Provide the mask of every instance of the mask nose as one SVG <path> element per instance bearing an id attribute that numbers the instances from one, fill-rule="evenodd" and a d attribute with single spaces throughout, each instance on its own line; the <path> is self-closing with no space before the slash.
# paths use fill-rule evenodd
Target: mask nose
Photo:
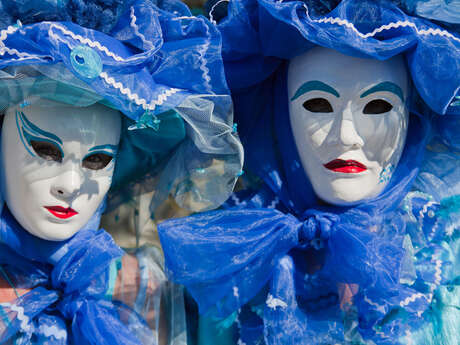
<path id="1" fill-rule="evenodd" d="M 72 167 L 61 174 L 56 178 L 51 188 L 51 193 L 56 197 L 60 199 L 72 199 L 77 195 L 81 188 L 82 179 L 80 173 L 77 169 L 77 167 Z"/>
<path id="2" fill-rule="evenodd" d="M 361 148 L 364 144 L 363 140 L 357 132 L 353 118 L 351 107 L 349 104 L 344 110 L 340 122 L 339 135 L 340 141 L 342 145 L 354 148 Z"/>

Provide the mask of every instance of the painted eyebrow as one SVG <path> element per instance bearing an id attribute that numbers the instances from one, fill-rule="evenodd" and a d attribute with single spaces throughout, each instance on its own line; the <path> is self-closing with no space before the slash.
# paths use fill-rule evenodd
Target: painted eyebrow
<path id="1" fill-rule="evenodd" d="M 61 139 L 57 136 L 51 133 L 45 131 L 41 129 L 30 121 L 27 118 L 23 112 L 20 112 L 20 118 L 23 123 L 26 127 L 28 127 L 33 131 L 40 134 L 41 135 L 58 142 L 58 143 L 62 145 L 63 143 Z"/>
<path id="2" fill-rule="evenodd" d="M 88 151 L 102 150 L 106 150 L 117 151 L 117 145 L 116 145 L 106 144 L 108 145 L 103 145 L 95 146 L 89 149 Z"/>
<path id="3" fill-rule="evenodd" d="M 304 83 L 301 87 L 299 87 L 295 93 L 295 94 L 291 99 L 291 101 L 293 101 L 305 93 L 313 90 L 317 90 L 327 92 L 339 98 L 340 96 L 338 92 L 335 89 L 328 85 L 322 82 L 317 80 L 312 80 L 314 81 L 309 81 Z"/>
<path id="4" fill-rule="evenodd" d="M 402 89 L 397 85 L 394 83 L 390 82 L 386 81 L 388 82 L 382 82 L 372 87 L 363 93 L 359 98 L 363 98 L 369 95 L 369 94 L 381 91 L 387 91 L 395 94 L 396 95 L 404 102 L 404 97 Z"/>

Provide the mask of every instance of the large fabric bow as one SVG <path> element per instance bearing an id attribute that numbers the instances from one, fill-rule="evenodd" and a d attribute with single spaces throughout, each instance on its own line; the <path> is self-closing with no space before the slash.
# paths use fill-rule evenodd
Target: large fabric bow
<path id="1" fill-rule="evenodd" d="M 2 215 L 1 230 L 0 263 L 13 281 L 32 290 L 11 303 L 1 303 L 0 308 L 3 315 L 0 328 L 0 344 L 6 343 L 13 338 L 19 344 L 43 343 L 60 345 L 69 344 L 87 344 L 128 345 L 141 344 L 140 340 L 122 323 L 121 318 L 128 316 L 142 332 L 137 334 L 149 334 L 150 332 L 145 322 L 133 311 L 126 306 L 105 299 L 108 279 L 108 268 L 112 260 L 121 256 L 123 252 L 105 231 L 82 230 L 66 243 L 44 241 L 25 232 L 6 208 Z"/>
<path id="2" fill-rule="evenodd" d="M 370 215 L 362 212 L 335 214 L 319 210 L 309 210 L 298 218 L 274 209 L 248 209 L 240 210 L 229 209 L 189 217 L 186 222 L 179 220 L 170 220 L 160 224 L 158 229 L 165 255 L 167 271 L 173 280 L 186 286 L 199 305 L 200 312 L 223 318 L 238 310 L 256 295 L 268 283 L 268 291 L 264 316 L 265 337 L 268 344 L 297 343 L 291 339 L 299 339 L 299 343 L 310 342 L 312 331 L 308 326 L 307 315 L 296 303 L 296 267 L 289 254 L 290 250 L 326 246 L 326 259 L 320 271 L 323 276 L 334 284 L 356 284 L 360 287 L 353 302 L 362 310 L 363 319 L 360 325 L 373 333 L 372 329 L 391 308 L 414 294 L 412 289 L 399 283 L 400 270 L 405 253 L 402 241 L 404 236 L 395 235 L 392 239 L 380 236 Z M 406 309 L 412 314 L 427 309 L 427 299 L 411 300 Z"/>

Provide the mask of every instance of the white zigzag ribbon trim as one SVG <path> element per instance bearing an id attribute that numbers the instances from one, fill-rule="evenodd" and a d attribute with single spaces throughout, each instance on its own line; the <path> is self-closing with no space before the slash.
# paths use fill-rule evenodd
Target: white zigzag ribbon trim
<path id="1" fill-rule="evenodd" d="M 147 40 L 145 36 L 140 32 L 139 33 L 139 28 L 137 24 L 136 23 L 136 19 L 134 7 L 131 7 L 130 12 L 130 16 L 131 20 L 130 25 L 133 29 L 136 36 L 138 36 L 141 40 L 149 49 L 153 49 L 154 47 L 153 43 L 151 41 Z"/>
<path id="2" fill-rule="evenodd" d="M 2 46 L 4 46 L 3 42 L 7 37 L 9 35 L 17 31 L 19 28 L 16 26 L 10 25 L 12 26 L 9 26 L 5 29 L 0 31 L 0 41 Z"/>
<path id="3" fill-rule="evenodd" d="M 435 284 L 438 285 L 441 283 L 441 279 L 442 271 L 441 269 L 442 265 L 442 260 L 438 260 L 440 259 L 436 260 L 435 261 Z"/>
<path id="4" fill-rule="evenodd" d="M 28 316 L 24 314 L 24 308 L 15 304 L 5 303 L 0 303 L 0 306 L 11 309 L 12 311 L 16 312 L 16 318 L 21 321 L 20 325 L 21 329 L 25 331 L 26 332 L 30 331 L 29 318 Z"/>
<path id="5" fill-rule="evenodd" d="M 434 201 L 428 201 L 422 208 L 419 212 L 419 216 L 420 216 L 418 220 L 420 230 L 421 229 L 423 228 L 423 224 L 424 214 L 427 213 L 428 209 L 428 208 L 437 203 Z M 433 231 L 435 230 L 434 228 Z"/>
<path id="6" fill-rule="evenodd" d="M 382 305 L 377 304 L 379 303 L 374 302 L 371 300 L 366 296 L 364 296 L 364 301 L 370 305 L 374 306 L 380 313 L 385 314 L 385 307 Z"/>
<path id="7" fill-rule="evenodd" d="M 411 303 L 415 302 L 416 300 L 420 298 L 425 298 L 429 303 L 429 298 L 427 298 L 424 294 L 420 293 L 416 293 L 409 296 L 404 300 L 400 302 L 400 307 L 404 307 L 410 304 Z"/>
<path id="8" fill-rule="evenodd" d="M 0 31 L 0 56 L 2 56 L 6 54 L 7 53 L 11 55 L 15 55 L 19 56 L 19 59 L 13 59 L 16 61 L 21 61 L 27 59 L 31 59 L 40 58 L 39 56 L 26 53 L 22 53 L 17 50 L 16 49 L 5 46 L 4 42 L 8 36 L 9 35 L 14 33 L 19 30 L 19 26 L 15 26 L 11 25 L 13 26 L 9 26 L 5 29 Z"/>
<path id="9" fill-rule="evenodd" d="M 59 330 L 56 325 L 48 326 L 44 325 L 40 325 L 39 328 L 39 332 L 44 335 L 48 338 L 52 336 L 57 339 L 61 339 L 66 340 L 67 338 L 67 332 L 64 330 Z"/>
<path id="10" fill-rule="evenodd" d="M 145 110 L 153 111 L 158 105 L 162 105 L 167 98 L 181 90 L 182 89 L 172 88 L 166 90 L 161 94 L 159 95 L 157 99 L 150 103 L 147 102 L 144 98 L 140 98 L 137 94 L 131 92 L 131 90 L 123 86 L 120 82 L 116 82 L 114 78 L 109 76 L 106 72 L 101 72 L 99 77 L 103 78 L 106 83 L 119 90 L 123 94 L 127 96 L 131 101 L 140 106 Z"/>
<path id="11" fill-rule="evenodd" d="M 202 45 L 198 51 L 200 55 L 201 61 L 200 70 L 202 71 L 202 75 L 204 80 L 205 88 L 206 86 L 206 91 L 210 92 L 211 88 L 210 83 L 211 79 L 209 75 L 209 69 L 207 66 L 207 61 L 205 57 L 205 55 L 210 45 L 210 41 L 208 38 L 210 34 L 209 31 L 209 27 L 205 24 L 204 24 L 206 28 L 206 42 Z"/>
<path id="12" fill-rule="evenodd" d="M 93 48 L 95 48 L 102 52 L 106 55 L 110 57 L 119 62 L 124 62 L 132 60 L 130 59 L 125 59 L 117 55 L 110 51 L 107 47 L 103 46 L 98 42 L 97 41 L 93 41 L 87 38 L 80 35 L 78 35 L 57 24 L 53 23 L 52 25 L 51 23 L 50 29 L 55 28 L 59 30 L 65 35 L 69 36 L 75 40 L 79 41 L 80 43 L 85 44 Z"/>
<path id="13" fill-rule="evenodd" d="M 392 22 L 388 24 L 383 25 L 375 29 L 371 32 L 364 34 L 357 29 L 354 24 L 344 19 L 336 17 L 328 17 L 315 20 L 309 17 L 308 8 L 305 6 L 307 16 L 313 21 L 313 22 L 320 23 L 335 24 L 346 27 L 350 29 L 354 32 L 360 37 L 366 39 L 375 36 L 376 34 L 384 31 L 401 27 L 410 27 L 414 29 L 419 35 L 430 35 L 447 37 L 460 43 L 460 38 L 457 37 L 445 30 L 429 28 L 430 29 L 419 29 L 413 22 L 409 21 L 402 21 Z"/>
<path id="14" fill-rule="evenodd" d="M 439 218 L 437 218 L 435 222 L 436 223 L 434 223 L 429 235 L 428 234 L 428 238 L 430 241 L 433 240 L 434 237 L 439 226 Z"/>

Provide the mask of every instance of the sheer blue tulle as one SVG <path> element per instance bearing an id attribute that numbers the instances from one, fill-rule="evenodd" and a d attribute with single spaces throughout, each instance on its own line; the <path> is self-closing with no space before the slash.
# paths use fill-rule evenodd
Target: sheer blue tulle
<path id="1" fill-rule="evenodd" d="M 460 24 L 460 2 L 453 0 L 398 0 L 398 2 L 405 6 L 410 12 L 419 16 L 444 22 L 456 24 Z"/>
<path id="2" fill-rule="evenodd" d="M 0 307 L 3 315 L 0 330 L 0 342 L 4 343 L 15 338 L 17 344 L 70 344 L 138 344 L 142 343 L 128 327 L 122 323 L 121 318 L 128 315 L 132 323 L 136 325 L 138 334 L 152 334 L 145 321 L 127 306 L 105 299 L 105 294 L 108 288 L 108 274 L 111 261 L 123 255 L 123 251 L 117 246 L 106 232 L 88 228 L 83 229 L 69 240 L 61 242 L 46 241 L 31 235 L 18 224 L 7 208 L 4 208 L 0 220 L 0 264 L 17 287 L 32 289 L 30 292 L 18 298 L 13 303 L 2 303 Z"/>
<path id="3" fill-rule="evenodd" d="M 263 180 L 265 186 L 243 200 L 236 194 L 229 201 L 235 208 L 195 216 L 185 220 L 170 220 L 159 225 L 159 232 L 171 277 L 187 287 L 207 316 L 226 317 L 237 311 L 235 324 L 242 342 L 248 344 L 316 344 L 347 343 L 406 344 L 413 339 L 408 334 L 427 325 L 436 288 L 448 282 L 453 261 L 445 236 L 446 223 L 441 214 L 444 206 L 427 195 L 410 194 L 420 168 L 429 134 L 430 109 L 443 114 L 458 114 L 454 104 L 459 90 L 460 80 L 449 72 L 451 66 L 460 66 L 459 37 L 421 18 L 411 17 L 388 1 L 343 1 L 331 12 L 316 10 L 311 2 L 258 0 L 230 2 L 228 16 L 219 23 L 223 38 L 223 49 L 227 77 L 232 89 L 239 132 L 246 149 L 246 168 Z M 403 53 L 416 91 L 410 105 L 412 111 L 406 145 L 401 160 L 387 187 L 377 198 L 349 208 L 320 206 L 300 162 L 287 115 L 286 70 L 289 59 L 316 45 L 325 46 L 353 56 L 384 59 Z M 427 59 L 435 53 L 437 59 Z M 450 61 L 448 66 L 439 61 Z"/>

